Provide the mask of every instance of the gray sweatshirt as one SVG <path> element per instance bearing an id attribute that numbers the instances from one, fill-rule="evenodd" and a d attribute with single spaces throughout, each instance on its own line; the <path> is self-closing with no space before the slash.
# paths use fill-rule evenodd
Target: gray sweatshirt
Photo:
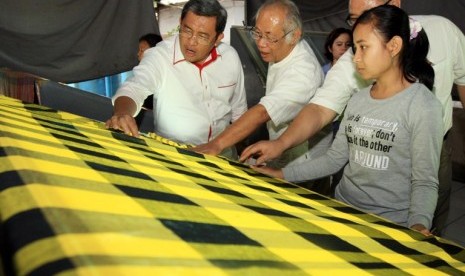
<path id="1" fill-rule="evenodd" d="M 343 177 L 336 189 L 335 198 L 368 212 L 379 215 L 399 224 L 409 227 L 419 223 L 430 229 L 437 199 L 439 158 L 443 139 L 442 107 L 436 97 L 422 84 L 414 83 L 407 89 L 389 98 L 380 100 L 371 98 L 370 93 L 371 86 L 355 94 L 348 103 L 339 131 L 331 147 L 325 155 L 302 164 L 283 169 L 285 179 L 294 182 L 318 178 L 333 174 L 345 165 Z"/>

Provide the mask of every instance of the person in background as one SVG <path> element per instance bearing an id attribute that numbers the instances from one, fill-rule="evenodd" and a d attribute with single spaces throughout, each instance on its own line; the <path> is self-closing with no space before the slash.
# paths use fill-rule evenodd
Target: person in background
<path id="1" fill-rule="evenodd" d="M 162 37 L 160 35 L 153 33 L 149 33 L 140 37 L 138 43 L 138 52 L 137 54 L 138 58 L 139 63 L 143 57 L 143 53 L 148 49 L 154 47 L 160 42 L 162 41 Z M 153 95 L 150 95 L 144 100 L 143 107 L 147 109 L 153 110 Z"/>
<path id="2" fill-rule="evenodd" d="M 302 23 L 299 11 L 295 3 L 289 0 L 268 0 L 257 10 L 255 26 L 250 33 L 255 41 L 263 61 L 268 62 L 268 69 L 265 96 L 261 98 L 259 103 L 251 108 L 242 116 L 222 133 L 207 144 L 193 148 L 197 152 L 217 155 L 225 148 L 233 145 L 244 139 L 260 126 L 266 122 L 270 139 L 275 139 L 284 131 L 302 107 L 306 105 L 316 90 L 322 84 L 323 76 L 321 67 L 312 50 L 306 41 L 302 39 Z M 312 153 L 316 156 L 323 154 L 329 147 L 331 141 L 327 141 L 327 146 L 322 150 L 311 152 L 311 146 L 309 141 L 304 141 L 285 152 L 280 158 L 269 164 L 279 168 L 311 158 Z M 315 139 L 315 144 L 320 140 Z"/>
<path id="3" fill-rule="evenodd" d="M 345 52 L 351 47 L 352 43 L 352 31 L 348 29 L 344 28 L 336 28 L 328 35 L 324 45 L 325 51 L 324 56 L 330 61 L 323 66 L 323 71 L 325 76 L 330 69 Z"/>
<path id="4" fill-rule="evenodd" d="M 428 39 L 419 22 L 409 18 L 403 10 L 394 6 L 384 5 L 367 11 L 360 15 L 354 25 L 354 45 L 355 53 L 353 60 L 360 75 L 365 79 L 375 80 L 373 84 L 357 93 L 350 99 L 347 105 L 341 127 L 331 148 L 325 155 L 305 163 L 280 170 L 275 170 L 264 167 L 254 167 L 259 171 L 292 181 L 316 178 L 333 173 L 349 162 L 335 193 L 337 199 L 368 212 L 381 216 L 399 224 L 429 235 L 437 199 L 439 161 L 443 135 L 442 105 L 431 91 L 434 81 L 434 70 L 426 58 L 429 47 Z"/>
<path id="5" fill-rule="evenodd" d="M 315 135 L 322 128 L 333 121 L 337 114 L 341 114 L 352 94 L 360 89 L 369 85 L 357 75 L 352 59 L 353 52 L 349 49 L 329 71 L 322 86 L 318 90 L 308 105 L 304 107 L 284 133 L 277 139 L 273 141 L 262 141 L 250 146 L 244 150 L 240 159 L 242 162 L 252 156 L 256 157 L 257 165 L 278 157 L 287 149 L 304 141 Z M 451 91 L 455 82 L 462 104 L 465 104 L 465 37 L 458 27 L 447 19 L 439 16 L 430 15 L 428 16 L 411 16 L 421 23 L 422 27 L 430 38 L 430 50 L 428 54 L 428 60 L 432 63 L 435 74 L 435 81 L 433 92 L 443 105 L 444 141 L 448 138 L 447 134 L 452 125 L 452 104 Z M 451 149 L 445 141 L 442 148 L 439 175 L 439 194 L 434 221 L 435 234 L 440 235 L 446 224 L 449 209 L 451 186 Z M 350 0 L 348 21 L 349 25 L 353 24 L 360 14 L 369 9 L 384 4 L 400 7 L 402 0 Z"/>
<path id="6" fill-rule="evenodd" d="M 330 62 L 326 63 L 323 67 L 323 71 L 325 76 L 330 69 L 337 61 L 352 45 L 352 31 L 346 28 L 335 28 L 327 37 L 325 44 L 325 51 L 324 55 Z M 340 180 L 342 176 L 342 170 L 338 171 L 338 172 L 331 176 L 330 184 L 330 188 L 329 195 L 334 196 L 334 191 L 337 184 Z M 335 137 L 340 125 L 342 118 L 343 114 L 340 114 L 336 120 L 332 124 L 332 132 L 331 134 L 333 141 Z"/>
<path id="7" fill-rule="evenodd" d="M 155 47 L 158 43 L 162 41 L 162 37 L 160 35 L 153 33 L 149 33 L 140 37 L 138 43 L 138 52 L 137 57 L 138 55 L 138 61 L 140 62 L 143 56 L 144 51 L 150 48 Z"/>
<path id="8" fill-rule="evenodd" d="M 139 65 L 134 68 L 134 77 L 125 82 L 113 98 L 114 108 L 113 116 L 106 123 L 106 127 L 120 130 L 129 135 L 138 137 L 139 133 L 134 117 L 140 110 L 144 100 L 148 95 L 154 94 L 154 120 L 155 132 L 159 135 L 177 142 L 195 145 L 206 143 L 223 131 L 230 123 L 235 121 L 247 110 L 246 97 L 244 88 L 242 64 L 236 51 L 230 46 L 221 42 L 227 19 L 227 13 L 217 0 L 190 0 L 185 4 L 181 13 L 179 34 L 172 39 L 161 42 L 155 47 L 146 50 Z M 234 148 L 224 148 L 222 154 L 234 159 Z"/>

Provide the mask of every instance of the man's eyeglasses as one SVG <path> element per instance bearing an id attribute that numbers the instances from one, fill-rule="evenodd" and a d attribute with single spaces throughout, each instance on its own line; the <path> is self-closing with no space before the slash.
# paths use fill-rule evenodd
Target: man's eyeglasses
<path id="1" fill-rule="evenodd" d="M 180 36 L 186 39 L 190 39 L 195 37 L 196 42 L 202 45 L 208 45 L 211 43 L 211 39 L 210 36 L 202 34 L 198 34 L 194 35 L 193 31 L 190 29 L 186 27 L 181 26 L 179 32 Z"/>
<path id="2" fill-rule="evenodd" d="M 279 38 L 274 37 L 276 36 L 265 34 L 263 34 L 256 29 L 257 28 L 253 28 L 249 30 L 249 31 L 253 39 L 257 41 L 261 39 L 263 39 L 267 45 L 275 44 L 285 37 L 290 33 L 296 29 L 293 29 L 287 32 L 282 36 Z"/>
<path id="3" fill-rule="evenodd" d="M 349 15 L 348 15 L 345 21 L 351 28 L 355 23 L 358 18 L 359 17 L 352 17 Z M 387 1 L 382 5 L 386 5 L 390 4 L 391 0 L 389 0 Z"/>

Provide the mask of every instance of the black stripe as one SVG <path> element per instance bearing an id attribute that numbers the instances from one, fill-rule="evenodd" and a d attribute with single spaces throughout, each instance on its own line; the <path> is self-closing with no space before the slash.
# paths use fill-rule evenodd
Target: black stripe
<path id="1" fill-rule="evenodd" d="M 249 184 L 245 184 L 245 186 L 246 186 L 253 189 L 260 191 L 276 194 L 279 194 L 276 191 L 270 188 L 264 187 L 262 186 Z"/>
<path id="2" fill-rule="evenodd" d="M 270 260 L 248 260 L 226 259 L 208 259 L 211 263 L 218 267 L 226 269 L 231 269 L 254 268 L 260 268 L 275 269 L 284 270 L 283 272 L 290 272 L 285 270 L 290 270 L 302 271 L 291 263 L 290 262 L 282 261 L 282 262 Z"/>
<path id="3" fill-rule="evenodd" d="M 238 246 L 238 245 L 261 246 L 258 242 L 249 238 L 234 227 L 222 225 L 184 221 L 164 219 L 159 219 L 165 227 L 169 228 L 173 232 L 182 239 L 187 242 L 196 243 L 221 244 L 226 244 Z"/>
<path id="4" fill-rule="evenodd" d="M 295 216 L 285 212 L 280 211 L 276 209 L 273 209 L 265 207 L 261 207 L 245 205 L 240 205 L 242 206 L 252 210 L 257 213 L 268 216 L 274 216 L 288 218 L 293 218 L 301 220 L 301 219 Z"/>
<path id="5" fill-rule="evenodd" d="M 187 205 L 197 206 L 199 205 L 188 199 L 175 194 L 168 193 L 150 190 L 131 187 L 120 185 L 113 185 L 118 188 L 123 192 L 132 198 L 139 198 L 143 199 L 154 200 L 162 202 L 166 202 Z"/>
<path id="6" fill-rule="evenodd" d="M 1 182 L 0 183 L 0 192 L 12 187 L 24 185 L 24 183 L 18 171 L 8 171 L 4 172 L 1 172 L 0 175 Z"/>
<path id="7" fill-rule="evenodd" d="M 72 152 L 83 154 L 100 158 L 109 160 L 127 163 L 122 159 L 117 156 L 110 154 L 96 151 L 82 148 L 69 145 L 67 146 Z"/>
<path id="8" fill-rule="evenodd" d="M 55 261 L 50 261 L 36 268 L 27 275 L 36 276 L 51 275 L 56 275 L 61 272 L 69 271 L 76 268 L 76 266 L 72 263 L 70 259 L 66 258 L 61 258 L 63 259 L 53 260 Z"/>
<path id="9" fill-rule="evenodd" d="M 224 195 L 228 195 L 235 196 L 241 198 L 249 198 L 243 194 L 236 191 L 228 188 L 224 188 L 216 186 L 206 185 L 198 184 L 201 186 L 209 190 L 218 194 Z"/>
<path id="10" fill-rule="evenodd" d="M 6 238 L 9 243 L 8 245 L 13 253 L 17 252 L 21 248 L 35 241 L 45 238 L 54 237 L 55 233 L 48 223 L 46 218 L 40 209 L 33 209 L 21 212 L 14 215 L 5 221 L 2 226 L 4 229 Z"/>
<path id="11" fill-rule="evenodd" d="M 344 252 L 361 253 L 365 253 L 364 251 L 348 242 L 334 235 L 330 234 L 321 234 L 302 232 L 297 232 L 297 234 L 301 236 L 305 239 L 313 243 L 326 250 Z"/>
<path id="12" fill-rule="evenodd" d="M 203 179 L 208 180 L 213 182 L 217 182 L 217 181 L 209 177 L 192 171 L 184 170 L 173 168 L 168 168 L 171 170 L 180 174 L 191 177 L 199 179 Z"/>
<path id="13" fill-rule="evenodd" d="M 176 148 L 176 149 L 180 154 L 194 157 L 202 159 L 205 159 L 204 155 L 199 153 L 195 152 L 194 151 L 181 148 Z"/>
<path id="14" fill-rule="evenodd" d="M 105 172 L 112 174 L 121 175 L 135 178 L 140 179 L 152 181 L 156 181 L 154 179 L 150 177 L 150 176 L 138 171 L 129 169 L 124 169 L 106 165 L 88 161 L 86 161 L 86 164 L 101 174 Z"/>
<path id="15" fill-rule="evenodd" d="M 296 201 L 286 199 L 276 198 L 278 200 L 288 205 L 295 207 L 301 208 L 303 209 L 314 210 L 316 209 L 312 207 Z"/>

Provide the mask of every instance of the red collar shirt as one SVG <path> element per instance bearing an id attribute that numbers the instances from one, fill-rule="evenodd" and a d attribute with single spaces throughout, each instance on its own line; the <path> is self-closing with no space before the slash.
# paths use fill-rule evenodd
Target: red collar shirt
<path id="1" fill-rule="evenodd" d="M 140 64 L 133 69 L 134 77 L 125 82 L 113 97 L 113 101 L 120 96 L 127 96 L 134 100 L 138 106 L 134 117 L 140 110 L 145 97 L 154 94 L 154 118 L 155 132 L 164 137 L 178 142 L 196 145 L 206 143 L 219 134 L 232 122 L 238 119 L 247 109 L 243 72 L 241 63 L 237 53 L 232 47 L 224 43 L 214 48 L 205 62 L 200 66 L 186 61 L 181 51 L 178 36 L 170 40 L 166 40 L 145 51 Z"/>

